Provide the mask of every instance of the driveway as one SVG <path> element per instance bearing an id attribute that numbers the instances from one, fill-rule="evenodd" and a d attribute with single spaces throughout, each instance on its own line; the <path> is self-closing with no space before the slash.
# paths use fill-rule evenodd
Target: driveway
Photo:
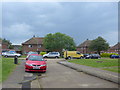
<path id="1" fill-rule="evenodd" d="M 39 84 L 36 84 L 39 86 L 37 87 L 44 88 L 118 88 L 118 84 L 104 80 L 97 77 L 86 74 L 82 72 L 77 72 L 77 71 L 64 66 L 57 63 L 55 62 L 57 62 L 61 59 L 51 59 L 47 61 L 47 65 L 48 65 L 47 71 L 46 73 L 42 73 L 40 77 L 39 75 L 39 79 L 38 77 L 37 80 L 33 81 L 31 85 L 33 85 L 30 87 L 34 88 L 35 82 Z"/>

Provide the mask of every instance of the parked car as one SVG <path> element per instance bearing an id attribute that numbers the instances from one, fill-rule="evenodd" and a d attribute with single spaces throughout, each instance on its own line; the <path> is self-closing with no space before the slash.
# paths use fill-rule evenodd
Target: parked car
<path id="1" fill-rule="evenodd" d="M 50 52 L 48 53 L 43 55 L 43 58 L 59 58 L 60 57 L 60 53 L 58 52 Z"/>
<path id="2" fill-rule="evenodd" d="M 93 59 L 97 59 L 101 58 L 99 54 L 90 54 L 90 58 Z"/>
<path id="3" fill-rule="evenodd" d="M 120 58 L 120 55 L 111 55 L 110 58 Z"/>
<path id="4" fill-rule="evenodd" d="M 101 58 L 99 54 L 84 54 L 84 58 L 87 59 L 96 59 Z"/>
<path id="5" fill-rule="evenodd" d="M 91 55 L 89 54 L 84 54 L 84 58 L 87 59 L 91 58 Z"/>
<path id="6" fill-rule="evenodd" d="M 25 71 L 33 71 L 42 72 L 46 72 L 47 64 L 46 65 L 46 60 L 44 60 L 42 56 L 37 54 L 32 54 L 30 55 L 29 56 L 27 60 L 26 59 L 25 67 Z"/>
<path id="7" fill-rule="evenodd" d="M 4 56 L 7 51 L 2 51 L 1 55 Z"/>
<path id="8" fill-rule="evenodd" d="M 5 57 L 16 57 L 14 56 L 20 57 L 21 55 L 22 54 L 11 52 L 6 52 L 2 55 Z"/>
<path id="9" fill-rule="evenodd" d="M 2 51 L 1 55 L 2 54 L 3 57 L 6 53 L 16 53 L 16 51 L 12 50 L 9 51 L 5 50 L 6 51 Z"/>
<path id="10" fill-rule="evenodd" d="M 84 57 L 84 55 L 78 51 L 64 51 L 64 57 L 65 59 L 78 58 L 79 59 L 80 57 L 80 59 Z"/>

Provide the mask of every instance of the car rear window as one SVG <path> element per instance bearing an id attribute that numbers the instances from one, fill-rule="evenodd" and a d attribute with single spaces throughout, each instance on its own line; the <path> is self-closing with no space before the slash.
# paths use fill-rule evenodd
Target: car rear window
<path id="1" fill-rule="evenodd" d="M 36 52 L 30 52 L 27 54 L 39 54 Z"/>
<path id="2" fill-rule="evenodd" d="M 30 55 L 30 57 L 28 59 L 32 61 L 44 61 L 43 57 L 41 56 Z"/>

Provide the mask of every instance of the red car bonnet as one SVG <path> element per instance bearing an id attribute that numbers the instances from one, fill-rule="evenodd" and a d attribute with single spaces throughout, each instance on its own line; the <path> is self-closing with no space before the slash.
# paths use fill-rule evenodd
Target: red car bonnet
<path id="1" fill-rule="evenodd" d="M 31 64 L 38 65 L 42 65 L 47 63 L 44 61 L 35 61 L 27 60 L 26 63 Z"/>

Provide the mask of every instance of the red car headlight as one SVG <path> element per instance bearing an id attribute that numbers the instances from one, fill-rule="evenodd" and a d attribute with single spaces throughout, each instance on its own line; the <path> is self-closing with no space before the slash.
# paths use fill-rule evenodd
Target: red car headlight
<path id="1" fill-rule="evenodd" d="M 44 65 L 40 65 L 42 66 L 46 66 L 46 64 L 42 64 Z"/>
<path id="2" fill-rule="evenodd" d="M 26 65 L 30 66 L 34 66 L 31 64 L 26 63 Z"/>

